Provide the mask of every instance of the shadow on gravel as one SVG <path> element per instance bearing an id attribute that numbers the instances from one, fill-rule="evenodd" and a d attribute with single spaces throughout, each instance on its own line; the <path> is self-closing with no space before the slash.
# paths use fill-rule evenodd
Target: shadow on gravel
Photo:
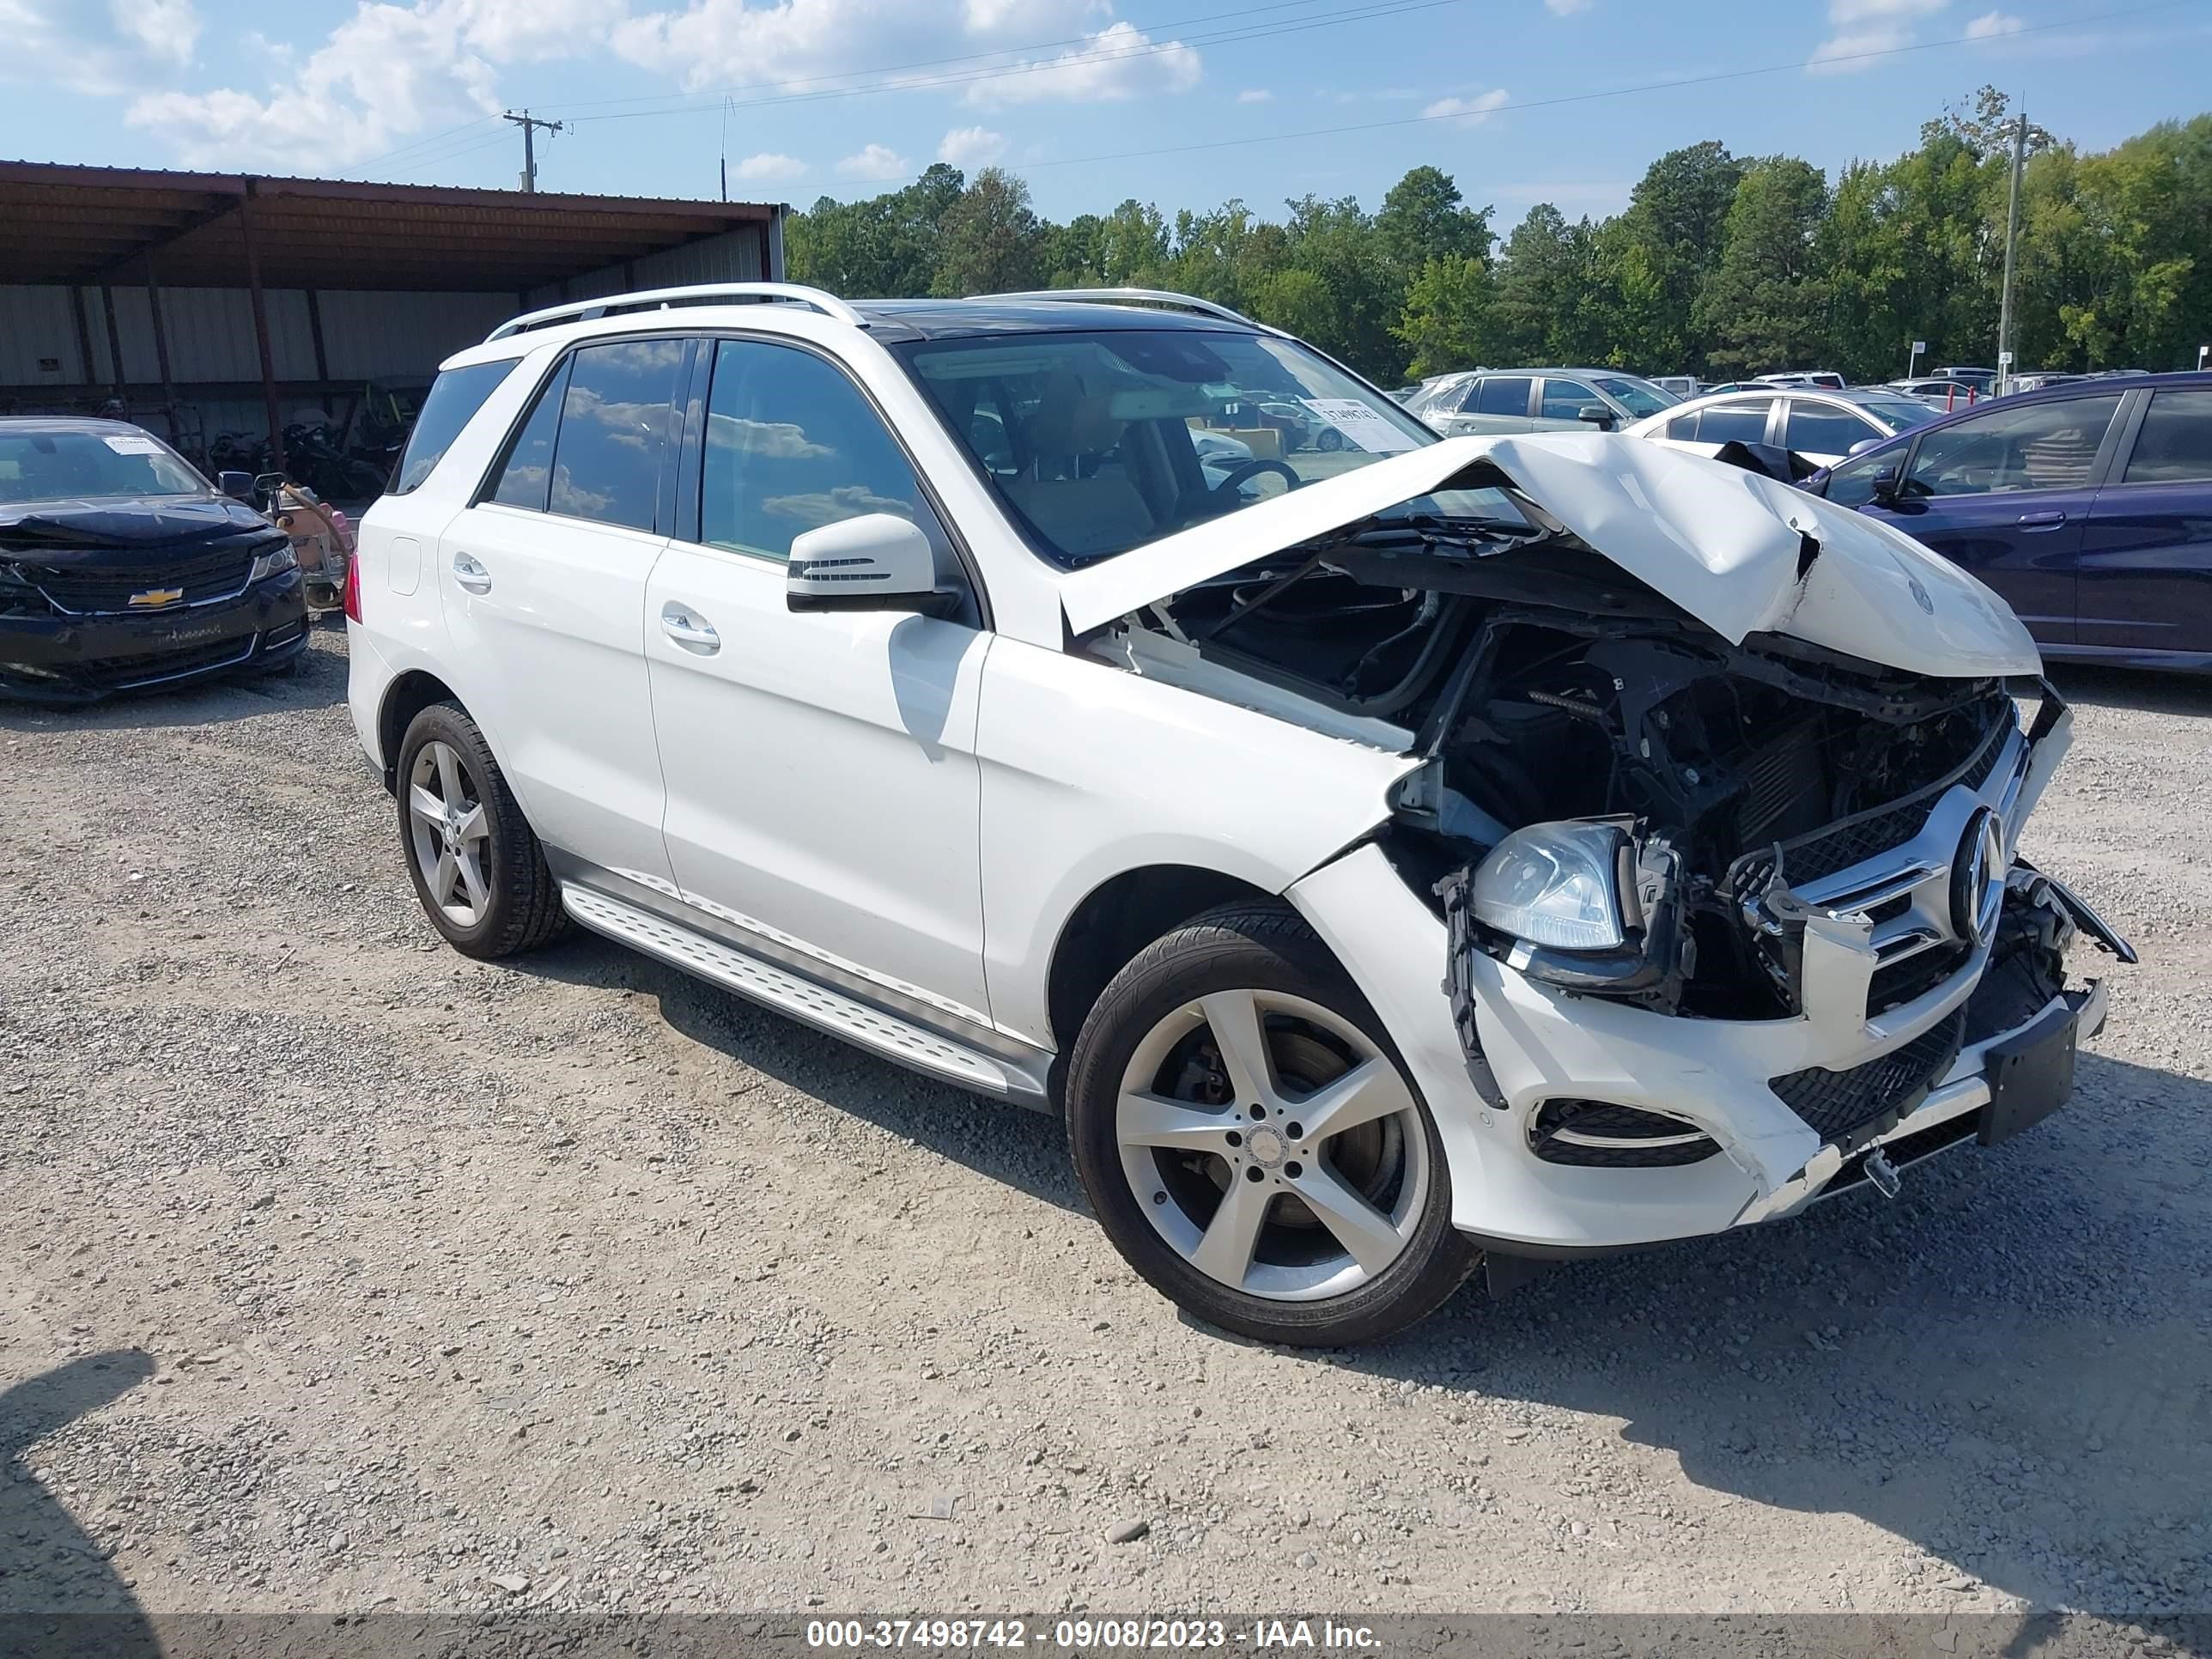
<path id="1" fill-rule="evenodd" d="M 1328 1357 L 1323 1364 L 1621 1420 L 1623 1438 L 1671 1454 L 1698 1486 L 1788 1510 L 1854 1513 L 1978 1580 L 2033 1601 L 2131 1614 L 2212 1610 L 2212 1221 L 2204 1170 L 2191 1152 L 2212 1119 L 2212 1083 L 2084 1054 L 2073 1106 L 2037 1130 L 1992 1152 L 1965 1149 L 1909 1170 L 1894 1204 L 1866 1189 L 1769 1227 L 1563 1267 L 1488 1305 L 1476 1283 L 1438 1317 L 1381 1350 Z M 1875 1583 L 1861 1605 L 1889 1605 L 1893 1586 Z M 1829 1563 L 1805 1560 L 1808 1584 L 1831 1577 Z"/>
<path id="2" fill-rule="evenodd" d="M 28 1447 L 76 1419 L 104 1407 L 153 1375 L 152 1357 L 139 1350 L 117 1350 L 72 1360 L 0 1393 L 0 1656 L 50 1654 L 70 1645 L 62 1622 L 49 1614 L 99 1613 L 98 1651 L 127 1659 L 154 1659 L 161 1650 L 134 1595 L 68 1508 L 20 1460 Z"/>
<path id="3" fill-rule="evenodd" d="M 847 1114 L 909 1139 L 1042 1201 L 1087 1216 L 1089 1206 L 1072 1171 L 1060 1126 L 1047 1115 L 985 1099 L 906 1070 L 611 941 L 577 930 L 558 946 L 507 962 L 514 970 L 580 986 L 635 991 L 656 999 L 663 1019 L 682 1036 Z"/>
<path id="4" fill-rule="evenodd" d="M 2185 716 L 2212 716 L 2212 677 L 2072 665 L 2052 665 L 2047 671 L 2051 679 L 2070 704 L 2125 708 Z"/>
<path id="5" fill-rule="evenodd" d="M 316 627 L 316 637 L 291 666 L 264 674 L 210 681 L 173 690 L 125 694 L 88 705 L 40 706 L 0 698 L 0 731 L 26 733 L 61 730 L 114 730 L 221 725 L 286 709 L 319 709 L 342 703 L 347 697 L 348 667 L 342 633 L 335 641 L 324 636 L 329 623 Z"/>

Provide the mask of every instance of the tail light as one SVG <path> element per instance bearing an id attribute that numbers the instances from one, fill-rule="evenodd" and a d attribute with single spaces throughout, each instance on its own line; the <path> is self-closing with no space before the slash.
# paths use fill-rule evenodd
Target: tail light
<path id="1" fill-rule="evenodd" d="M 362 622 L 360 585 L 360 561 L 357 554 L 348 559 L 343 591 L 343 612 L 350 623 L 358 623 Z"/>

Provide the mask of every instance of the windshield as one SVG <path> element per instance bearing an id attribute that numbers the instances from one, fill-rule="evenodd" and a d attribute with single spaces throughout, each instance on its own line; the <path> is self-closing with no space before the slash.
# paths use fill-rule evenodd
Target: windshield
<path id="1" fill-rule="evenodd" d="M 1355 470 L 1389 455 L 1439 441 L 1437 434 L 1388 398 L 1290 339 L 1184 328 L 1045 332 L 916 343 L 896 348 L 1036 551 L 1066 568 L 1091 563 L 1275 495 Z M 1483 489 L 1407 502 L 1397 511 L 1451 519 L 1519 519 L 1501 492 Z"/>
<path id="2" fill-rule="evenodd" d="M 1641 380 L 1621 377 L 1601 377 L 1595 381 L 1599 389 L 1619 403 L 1634 416 L 1641 418 L 1672 406 L 1680 400 L 1657 386 Z"/>
<path id="3" fill-rule="evenodd" d="M 151 435 L 140 431 L 30 430 L 0 432 L 0 502 L 168 495 L 205 495 L 210 487 L 193 469 Z"/>

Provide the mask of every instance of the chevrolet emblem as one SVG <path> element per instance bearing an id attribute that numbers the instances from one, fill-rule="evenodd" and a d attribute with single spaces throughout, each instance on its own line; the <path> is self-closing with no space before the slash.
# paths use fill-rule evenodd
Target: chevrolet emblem
<path id="1" fill-rule="evenodd" d="M 184 591 L 180 586 L 151 589 L 129 595 L 128 605 L 133 608 L 161 608 L 178 603 L 184 597 Z"/>

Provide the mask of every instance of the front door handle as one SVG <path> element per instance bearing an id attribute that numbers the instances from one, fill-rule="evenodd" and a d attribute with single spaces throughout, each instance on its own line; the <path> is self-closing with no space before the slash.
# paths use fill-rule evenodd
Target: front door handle
<path id="1" fill-rule="evenodd" d="M 2066 523 L 2066 514 L 2062 510 L 2050 510 L 2023 514 L 2017 520 L 2018 528 L 2033 531 L 2055 529 Z"/>
<path id="2" fill-rule="evenodd" d="M 489 592 L 492 583 L 490 573 L 477 559 L 465 552 L 455 552 L 452 566 L 456 584 L 470 593 L 483 594 Z"/>
<path id="3" fill-rule="evenodd" d="M 720 650 L 719 635 L 710 623 L 680 605 L 671 603 L 664 606 L 660 620 L 664 633 L 681 647 L 696 654 L 712 655 Z"/>

